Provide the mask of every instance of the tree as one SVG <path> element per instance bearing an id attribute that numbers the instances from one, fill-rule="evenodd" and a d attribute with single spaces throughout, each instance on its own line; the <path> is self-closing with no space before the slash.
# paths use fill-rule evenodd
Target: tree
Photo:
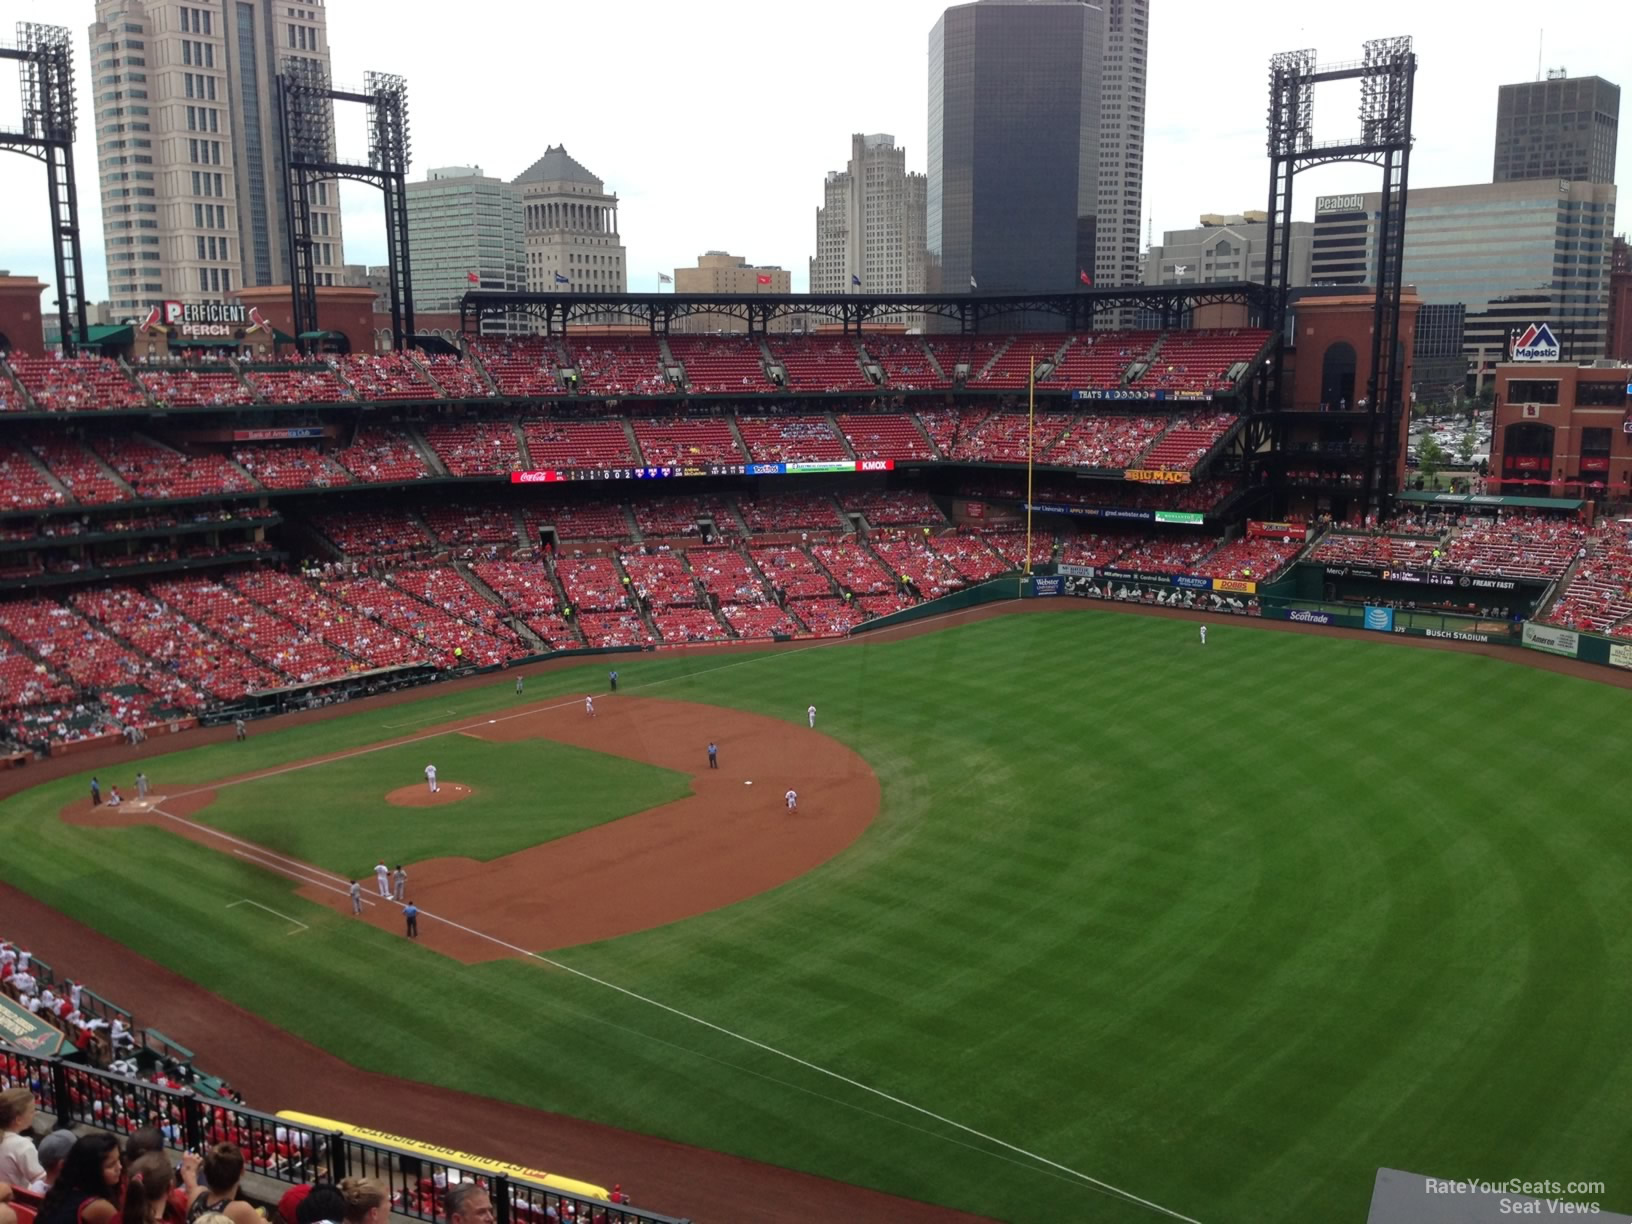
<path id="1" fill-rule="evenodd" d="M 1469 420 L 1458 442 L 1456 454 L 1461 465 L 1466 466 L 1471 465 L 1474 452 L 1477 444 L 1474 424 Z"/>
<path id="2" fill-rule="evenodd" d="M 1448 457 L 1447 453 L 1432 435 L 1425 437 L 1419 448 L 1418 455 L 1418 467 L 1424 478 L 1432 485 L 1443 468 Z"/>

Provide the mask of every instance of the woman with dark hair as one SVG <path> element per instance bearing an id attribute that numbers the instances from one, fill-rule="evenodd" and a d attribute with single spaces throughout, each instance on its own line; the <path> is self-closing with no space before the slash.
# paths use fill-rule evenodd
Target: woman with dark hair
<path id="1" fill-rule="evenodd" d="M 196 1172 L 185 1161 L 181 1171 L 190 1196 L 189 1222 L 196 1224 L 200 1217 L 209 1213 L 222 1213 L 235 1224 L 265 1224 L 253 1205 L 239 1198 L 239 1187 L 245 1164 L 242 1152 L 236 1144 L 222 1143 L 213 1146 L 204 1155 L 201 1165 L 205 1185 L 198 1186 Z"/>
<path id="2" fill-rule="evenodd" d="M 118 1214 L 117 1203 L 121 1195 L 122 1165 L 118 1141 L 112 1134 L 93 1133 L 79 1137 L 69 1152 L 55 1182 L 46 1194 L 37 1214 L 37 1224 L 112 1224 Z"/>

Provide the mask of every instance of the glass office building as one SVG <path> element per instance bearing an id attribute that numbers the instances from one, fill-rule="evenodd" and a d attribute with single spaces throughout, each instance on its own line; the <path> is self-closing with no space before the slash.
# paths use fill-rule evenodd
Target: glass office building
<path id="1" fill-rule="evenodd" d="M 974 286 L 983 292 L 1071 291 L 1085 272 L 1099 283 L 1136 283 L 1143 137 L 1144 44 L 1148 5 L 1142 0 L 1117 0 L 1114 24 L 1106 6 L 1076 2 L 983 0 L 946 9 L 930 34 L 927 235 L 931 286 L 952 293 Z M 1115 149 L 1104 149 L 1103 107 L 1109 105 L 1120 119 Z M 1114 99 L 1106 103 L 1108 67 L 1115 55 Z M 1115 191 L 1101 179 L 1102 161 L 1115 167 Z M 1129 252 L 1121 251 L 1125 218 L 1131 221 Z"/>
<path id="2" fill-rule="evenodd" d="M 1433 327 L 1418 330 L 1418 345 L 1432 341 L 1442 360 L 1446 328 L 1455 326 L 1456 311 L 1432 311 L 1435 306 L 1461 306 L 1462 354 L 1469 362 L 1480 361 L 1487 367 L 1502 359 L 1512 331 L 1545 321 L 1559 340 L 1564 361 L 1586 361 L 1606 354 L 1609 277 L 1617 194 L 1614 185 L 1552 179 L 1409 190 L 1406 211 L 1403 278 L 1417 289 Z M 1317 198 L 1311 276 L 1315 284 L 1370 285 L 1376 270 L 1376 225 L 1381 193 Z"/>

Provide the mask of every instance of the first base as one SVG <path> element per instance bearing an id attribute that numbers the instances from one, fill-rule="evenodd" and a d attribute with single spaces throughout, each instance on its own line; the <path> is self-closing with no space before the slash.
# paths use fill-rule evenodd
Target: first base
<path id="1" fill-rule="evenodd" d="M 751 780 L 745 780 L 744 785 L 750 786 L 753 784 Z"/>

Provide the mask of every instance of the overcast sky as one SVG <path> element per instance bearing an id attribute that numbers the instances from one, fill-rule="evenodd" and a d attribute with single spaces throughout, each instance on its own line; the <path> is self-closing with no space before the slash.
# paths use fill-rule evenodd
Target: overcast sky
<path id="1" fill-rule="evenodd" d="M 471 163 L 509 179 L 558 142 L 618 194 L 632 291 L 657 289 L 657 272 L 690 264 L 705 250 L 720 249 L 792 270 L 795 290 L 805 289 L 823 175 L 845 165 L 851 132 L 889 132 L 906 147 L 909 170 L 926 169 L 927 35 L 945 5 L 937 0 L 822 0 L 818 3 L 476 0 L 454 6 L 422 0 L 327 0 L 335 81 L 358 85 L 368 69 L 399 73 L 408 80 L 415 179 L 434 166 Z M 1583 0 L 1557 7 L 1510 0 L 1376 0 L 1364 5 L 1275 0 L 1253 7 L 1152 0 L 1143 209 L 1157 232 L 1192 225 L 1199 214 L 1266 207 L 1267 58 L 1274 51 L 1314 47 L 1324 63 L 1358 58 L 1364 39 L 1410 33 L 1418 56 L 1412 186 L 1489 181 L 1498 84 L 1535 78 L 1542 21 L 1548 21 L 1540 61 L 1575 75 L 1602 75 L 1627 87 L 1625 0 Z M 8 41 L 17 19 L 70 25 L 79 55 L 80 141 L 76 148 L 89 298 L 107 297 L 87 56 L 91 0 L 0 0 L 0 35 Z M 43 168 L 17 154 L 0 157 L 0 268 L 52 279 Z M 348 184 L 343 190 L 346 259 L 360 264 L 385 261 L 378 192 Z M 1378 174 L 1360 167 L 1332 167 L 1299 176 L 1297 215 L 1308 219 L 1317 194 L 1374 188 Z M 1316 140 L 1355 133 L 1358 87 L 1338 85 L 1316 95 Z M 0 63 L 0 126 L 17 126 L 15 66 Z M 362 150 L 364 135 L 358 107 L 341 107 L 341 153 Z M 1632 175 L 1631 112 L 1621 130 L 1617 177 Z"/>

